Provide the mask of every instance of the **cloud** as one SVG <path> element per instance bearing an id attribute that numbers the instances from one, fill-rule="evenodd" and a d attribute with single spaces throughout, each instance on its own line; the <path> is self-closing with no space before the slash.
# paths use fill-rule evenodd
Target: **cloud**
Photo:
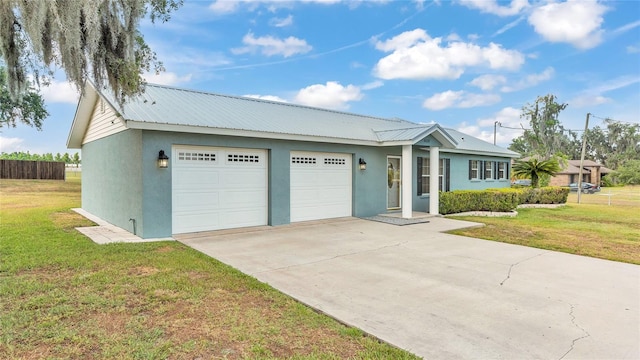
<path id="1" fill-rule="evenodd" d="M 454 107 L 457 108 L 467 108 L 492 105 L 500 101 L 501 99 L 499 95 L 495 94 L 481 94 L 469 93 L 465 91 L 452 91 L 447 91 L 435 94 L 423 102 L 423 107 L 432 110 L 436 111 Z"/>
<path id="2" fill-rule="evenodd" d="M 77 104 L 80 94 L 73 85 L 67 82 L 61 82 L 53 81 L 47 86 L 41 86 L 40 90 L 43 97 L 47 103 L 64 103 Z"/>
<path id="3" fill-rule="evenodd" d="M 23 151 L 22 144 L 24 141 L 24 139 L 11 137 L 6 137 L 0 136 L 0 153 L 4 152 L 9 153 Z"/>
<path id="4" fill-rule="evenodd" d="M 496 0 L 458 0 L 461 4 L 470 8 L 480 10 L 481 12 L 488 13 L 499 16 L 503 17 L 516 15 L 520 13 L 524 10 L 530 6 L 528 0 L 512 0 L 509 6 L 505 6 L 499 5 Z"/>
<path id="5" fill-rule="evenodd" d="M 612 99 L 601 95 L 583 94 L 575 97 L 568 102 L 573 107 L 578 108 L 591 107 L 606 103 L 613 101 Z"/>
<path id="6" fill-rule="evenodd" d="M 456 41 L 442 45 L 442 38 L 432 38 L 422 29 L 417 29 L 405 32 L 385 41 L 377 41 L 374 46 L 379 50 L 391 53 L 378 61 L 373 71 L 375 76 L 384 79 L 457 79 L 462 75 L 467 67 L 487 67 L 491 69 L 517 70 L 524 62 L 524 55 L 517 51 L 504 49 L 501 45 L 490 43 L 487 47 L 482 47 L 475 44 Z"/>
<path id="7" fill-rule="evenodd" d="M 303 54 L 312 50 L 312 46 L 308 45 L 305 40 L 291 36 L 285 39 L 281 39 L 271 36 L 256 37 L 250 32 L 243 37 L 243 42 L 246 46 L 230 50 L 235 54 L 239 54 L 260 52 L 265 56 L 281 55 L 285 57 L 289 57 L 296 54 Z"/>
<path id="8" fill-rule="evenodd" d="M 384 85 L 384 82 L 379 80 L 375 80 L 375 81 L 362 85 L 361 88 L 363 90 L 369 90 L 381 87 Z"/>
<path id="9" fill-rule="evenodd" d="M 595 1 L 570 0 L 562 3 L 551 3 L 535 8 L 529 16 L 528 21 L 534 28 L 534 30 L 546 40 L 552 42 L 568 43 L 579 49 L 588 49 L 597 46 L 602 40 L 602 32 L 603 14 L 607 11 L 607 7 Z"/>
<path id="10" fill-rule="evenodd" d="M 188 74 L 181 77 L 175 73 L 171 72 L 161 72 L 157 74 L 155 73 L 148 73 L 143 76 L 145 80 L 149 83 L 153 84 L 166 85 L 174 85 L 184 83 L 191 81 L 192 74 Z"/>
<path id="11" fill-rule="evenodd" d="M 467 124 L 466 122 L 461 123 L 456 129 L 460 131 L 479 138 L 488 142 L 493 143 L 494 131 L 494 125 L 496 130 L 496 144 L 506 146 L 515 138 L 519 136 L 524 132 L 521 129 L 521 120 L 520 118 L 521 110 L 511 107 L 507 107 L 502 109 L 490 117 L 485 118 L 481 118 L 476 121 L 476 125 Z"/>
<path id="12" fill-rule="evenodd" d="M 626 49 L 627 53 L 631 54 L 640 53 L 640 46 L 630 45 L 626 47 Z"/>
<path id="13" fill-rule="evenodd" d="M 510 85 L 503 86 L 500 90 L 503 92 L 513 92 L 532 87 L 540 83 L 548 80 L 552 78 L 555 73 L 554 67 L 547 67 L 544 71 L 538 74 L 532 74 L 528 75 L 524 78 Z"/>
<path id="14" fill-rule="evenodd" d="M 290 13 L 286 18 L 272 18 L 269 22 L 270 25 L 276 27 L 284 27 L 289 26 L 293 24 L 293 17 Z"/>
<path id="15" fill-rule="evenodd" d="M 505 76 L 499 75 L 490 74 L 486 74 L 478 77 L 472 80 L 470 84 L 479 88 L 486 91 L 494 88 L 499 85 L 505 84 L 507 80 Z"/>
<path id="16" fill-rule="evenodd" d="M 252 94 L 247 94 L 242 96 L 252 98 L 258 99 L 272 101 L 279 102 L 288 103 L 288 101 L 277 96 L 273 95 L 264 95 Z"/>
<path id="17" fill-rule="evenodd" d="M 239 1 L 217 0 L 212 3 L 209 7 L 210 10 L 217 14 L 226 14 L 235 12 L 238 8 L 238 6 L 240 3 Z"/>
<path id="18" fill-rule="evenodd" d="M 361 92 L 359 87 L 352 85 L 343 86 L 338 82 L 332 81 L 328 81 L 325 85 L 321 84 L 314 84 L 300 90 L 295 97 L 295 102 L 305 105 L 324 108 L 335 109 L 348 109 L 348 102 L 361 100 L 364 96 Z"/>

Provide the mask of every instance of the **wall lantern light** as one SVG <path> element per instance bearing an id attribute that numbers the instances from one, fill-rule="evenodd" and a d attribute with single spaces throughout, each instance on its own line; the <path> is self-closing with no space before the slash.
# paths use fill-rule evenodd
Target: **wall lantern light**
<path id="1" fill-rule="evenodd" d="M 157 162 L 157 166 L 160 168 L 167 168 L 169 163 L 169 157 L 165 154 L 164 150 L 160 150 L 158 156 Z"/>
<path id="2" fill-rule="evenodd" d="M 366 162 L 361 158 L 359 158 L 359 169 L 362 170 L 366 170 Z"/>

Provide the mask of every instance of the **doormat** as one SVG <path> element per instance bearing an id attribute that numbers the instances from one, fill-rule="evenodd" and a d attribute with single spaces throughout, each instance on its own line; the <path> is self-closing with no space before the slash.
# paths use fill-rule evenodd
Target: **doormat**
<path id="1" fill-rule="evenodd" d="M 400 226 L 416 224 L 425 223 L 429 223 L 429 220 L 426 218 L 415 218 L 409 219 L 397 217 L 382 216 L 378 216 L 366 217 L 362 219 L 373 221 L 385 223 Z"/>

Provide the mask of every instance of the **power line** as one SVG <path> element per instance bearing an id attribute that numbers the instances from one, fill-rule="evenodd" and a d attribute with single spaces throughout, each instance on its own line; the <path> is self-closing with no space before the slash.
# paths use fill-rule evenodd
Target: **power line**
<path id="1" fill-rule="evenodd" d="M 621 123 L 625 123 L 629 124 L 636 125 L 640 124 L 640 123 L 636 122 L 632 122 L 628 121 L 618 120 L 608 117 L 602 117 L 597 115 L 591 114 L 591 117 L 597 118 L 603 120 L 608 120 L 614 122 Z"/>

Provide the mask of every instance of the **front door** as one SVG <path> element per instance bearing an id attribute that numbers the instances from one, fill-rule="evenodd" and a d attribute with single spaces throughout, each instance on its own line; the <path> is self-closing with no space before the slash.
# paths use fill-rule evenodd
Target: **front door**
<path id="1" fill-rule="evenodd" d="M 388 166 L 387 175 L 387 209 L 400 209 L 401 207 L 401 156 L 388 156 L 387 159 Z"/>

